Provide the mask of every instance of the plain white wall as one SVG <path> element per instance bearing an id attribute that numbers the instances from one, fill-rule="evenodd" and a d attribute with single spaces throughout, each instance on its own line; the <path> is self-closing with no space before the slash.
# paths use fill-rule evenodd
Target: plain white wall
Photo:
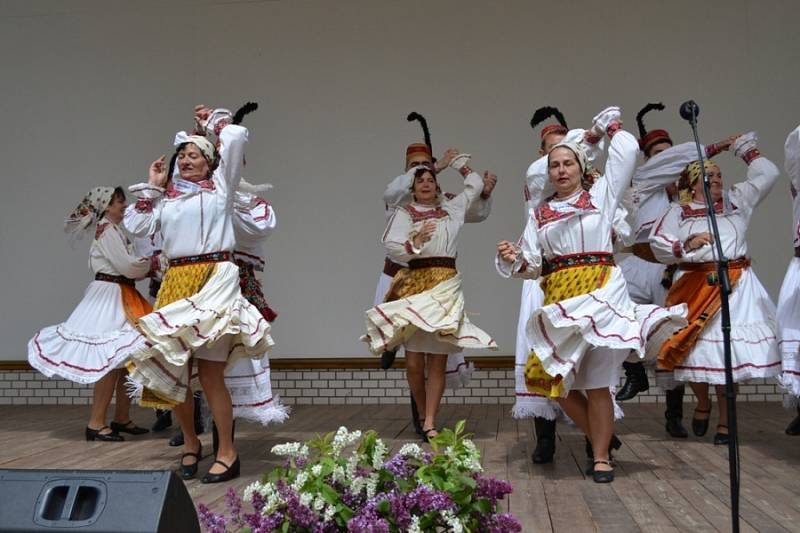
<path id="1" fill-rule="evenodd" d="M 269 196 L 278 214 L 279 228 L 269 242 L 265 293 L 281 315 L 274 327 L 275 356 L 354 356 L 368 353 L 358 339 L 363 330 L 363 310 L 370 305 L 384 254 L 377 240 L 384 224 L 381 195 L 387 182 L 402 170 L 405 145 L 421 139 L 418 127 L 404 121 L 412 109 L 428 116 L 437 153 L 452 145 L 473 154 L 473 167 L 499 174 L 492 217 L 485 223 L 465 227 L 459 255 L 468 309 L 474 321 L 497 338 L 501 354 L 513 354 L 520 284 L 499 278 L 492 267 L 495 242 L 516 237 L 522 227 L 522 177 L 539 144 L 527 123 L 536 106 L 559 105 L 572 126 L 584 126 L 605 105 L 621 105 L 628 128 L 633 129 L 636 110 L 649 101 L 664 101 L 669 111 L 650 115 L 649 127 L 667 127 L 677 141 L 689 140 L 689 127 L 677 117 L 677 104 L 690 97 L 701 103 L 701 136 L 706 143 L 738 131 L 759 130 L 761 151 L 782 167 L 784 137 L 800 120 L 800 48 L 795 44 L 800 7 L 797 1 L 550 2 L 457 0 L 385 2 L 308 0 L 219 2 L 17 1 L 0 4 L 0 102 L 2 174 L 0 221 L 1 360 L 25 359 L 27 341 L 38 328 L 65 320 L 91 279 L 86 268 L 88 239 L 71 249 L 61 229 L 64 218 L 92 185 L 127 185 L 145 179 L 148 162 L 170 149 L 173 131 L 190 127 L 193 104 L 233 107 L 254 99 L 262 108 L 245 122 L 251 132 L 246 175 L 252 182 L 269 181 L 276 186 Z M 784 176 L 754 217 L 749 235 L 758 275 L 775 298 L 791 251 L 791 220 L 787 181 Z M 718 157 L 728 184 L 744 177 L 744 164 L 725 153 Z M 445 189 L 459 191 L 461 179 L 450 170 L 442 179 Z"/>

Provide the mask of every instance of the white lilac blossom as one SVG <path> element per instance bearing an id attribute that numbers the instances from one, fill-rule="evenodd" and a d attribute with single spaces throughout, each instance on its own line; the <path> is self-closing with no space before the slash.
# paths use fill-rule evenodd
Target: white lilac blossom
<path id="1" fill-rule="evenodd" d="M 381 439 L 376 439 L 375 445 L 373 451 L 372 460 L 372 464 L 373 468 L 377 470 L 381 468 L 386 457 L 388 451 L 386 446 Z"/>
<path id="2" fill-rule="evenodd" d="M 299 496 L 299 500 L 301 504 L 307 507 L 310 507 L 314 498 L 314 495 L 310 493 L 306 492 L 302 492 Z"/>
<path id="3" fill-rule="evenodd" d="M 311 469 L 312 474 L 316 477 L 319 477 L 322 471 L 322 465 L 320 464 L 315 464 Z"/>
<path id="4" fill-rule="evenodd" d="M 300 471 L 297 476 L 294 482 L 290 487 L 297 492 L 300 492 L 302 488 L 305 484 L 309 477 L 308 473 L 304 471 Z"/>
<path id="5" fill-rule="evenodd" d="M 449 510 L 444 510 L 440 513 L 442 518 L 446 523 L 448 527 L 448 531 L 452 533 L 463 533 L 464 530 L 461 521 Z"/>
<path id="6" fill-rule="evenodd" d="M 379 479 L 378 473 L 373 473 L 369 475 L 366 481 L 366 494 L 368 499 L 373 498 L 376 492 Z"/>
<path id="7" fill-rule="evenodd" d="M 322 511 L 324 508 L 326 503 L 324 499 L 319 495 L 318 495 L 314 498 L 312 506 L 313 510 L 314 510 L 318 512 Z"/>
<path id="8" fill-rule="evenodd" d="M 419 520 L 420 517 L 417 515 L 413 515 L 411 519 L 411 523 L 408 528 L 408 533 L 422 533 L 422 531 L 420 527 Z"/>
<path id="9" fill-rule="evenodd" d="M 421 460 L 423 455 L 423 451 L 421 447 L 414 443 L 407 443 L 402 446 L 399 452 L 400 455 L 405 456 L 412 457 L 416 459 Z"/>
<path id="10" fill-rule="evenodd" d="M 278 456 L 301 457 L 305 458 L 308 457 L 309 450 L 307 445 L 299 442 L 291 442 L 273 446 L 271 452 Z"/>
<path id="11" fill-rule="evenodd" d="M 358 441 L 361 437 L 361 431 L 349 432 L 345 426 L 341 426 L 335 435 L 332 443 L 333 451 L 332 453 L 334 457 L 338 457 L 343 449 Z"/>

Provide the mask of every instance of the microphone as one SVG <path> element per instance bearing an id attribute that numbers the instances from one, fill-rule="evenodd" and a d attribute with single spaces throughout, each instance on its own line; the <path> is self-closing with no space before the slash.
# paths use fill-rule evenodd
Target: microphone
<path id="1" fill-rule="evenodd" d="M 699 107 L 697 103 L 693 100 L 689 100 L 681 104 L 679 112 L 681 117 L 685 120 L 690 122 L 694 122 L 699 114 Z"/>

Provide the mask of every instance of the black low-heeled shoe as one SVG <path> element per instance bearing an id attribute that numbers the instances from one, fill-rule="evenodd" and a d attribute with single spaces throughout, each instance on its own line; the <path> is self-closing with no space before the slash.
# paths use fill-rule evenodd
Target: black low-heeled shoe
<path id="1" fill-rule="evenodd" d="M 438 436 L 438 431 L 436 428 L 430 428 L 426 429 L 423 429 L 423 433 L 422 438 L 423 442 L 428 443 L 432 439 Z M 432 436 L 428 435 L 432 432 L 436 432 L 437 434 Z"/>
<path id="2" fill-rule="evenodd" d="M 110 427 L 114 432 L 119 433 L 128 433 L 134 435 L 140 435 L 144 434 L 149 433 L 150 430 L 135 425 L 131 419 L 126 422 L 121 423 L 113 421 L 111 422 Z"/>
<path id="3" fill-rule="evenodd" d="M 387 370 L 392 367 L 396 358 L 396 354 L 397 350 L 387 350 L 382 353 L 381 358 L 381 369 Z"/>
<path id="4" fill-rule="evenodd" d="M 596 483 L 609 483 L 614 481 L 614 470 L 604 471 L 599 471 L 594 468 L 594 465 L 601 464 L 605 464 L 609 466 L 613 466 L 611 462 L 606 460 L 595 460 L 593 463 L 592 473 L 593 481 Z"/>
<path id="5" fill-rule="evenodd" d="M 202 457 L 202 442 L 197 452 L 186 452 L 181 455 L 180 466 L 180 474 L 182 479 L 187 480 L 193 478 L 197 472 L 199 463 Z M 185 457 L 193 457 L 197 460 L 189 465 L 182 464 Z"/>
<path id="6" fill-rule="evenodd" d="M 156 432 L 160 432 L 172 426 L 172 418 L 170 410 L 156 410 L 156 420 L 151 428 L 152 431 Z"/>
<path id="7" fill-rule="evenodd" d="M 86 441 L 94 441 L 119 442 L 126 440 L 122 436 L 113 431 L 113 429 L 105 425 L 98 429 L 93 429 L 87 426 L 85 430 L 85 435 Z M 105 429 L 111 429 L 112 431 L 106 434 L 99 433 Z"/>
<path id="8" fill-rule="evenodd" d="M 227 469 L 223 472 L 216 474 L 209 472 L 206 473 L 201 480 L 202 483 L 207 484 L 218 483 L 230 480 L 239 477 L 240 473 L 240 462 L 238 454 L 236 460 L 230 466 L 220 460 L 216 460 L 211 464 L 218 463 Z"/>
<path id="9" fill-rule="evenodd" d="M 729 429 L 727 425 L 717 424 L 717 432 L 714 437 L 713 441 L 714 445 L 727 445 L 729 442 L 729 433 L 723 433 L 719 432 L 720 427 L 721 428 Z"/>
<path id="10" fill-rule="evenodd" d="M 712 413 L 710 408 L 706 410 L 695 409 L 695 413 L 692 419 L 692 430 L 695 436 L 704 436 L 707 432 L 709 425 L 709 418 L 701 419 L 697 418 L 696 414 L 708 414 Z"/>

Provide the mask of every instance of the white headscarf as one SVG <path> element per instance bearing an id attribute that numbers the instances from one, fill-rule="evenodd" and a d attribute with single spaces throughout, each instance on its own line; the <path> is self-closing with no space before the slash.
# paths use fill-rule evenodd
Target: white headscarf
<path id="1" fill-rule="evenodd" d="M 108 207 L 113 197 L 114 191 L 114 187 L 99 186 L 90 190 L 84 197 L 79 204 L 70 214 L 65 220 L 64 231 L 72 236 L 80 238 L 85 230 L 92 226 L 101 218 Z"/>

